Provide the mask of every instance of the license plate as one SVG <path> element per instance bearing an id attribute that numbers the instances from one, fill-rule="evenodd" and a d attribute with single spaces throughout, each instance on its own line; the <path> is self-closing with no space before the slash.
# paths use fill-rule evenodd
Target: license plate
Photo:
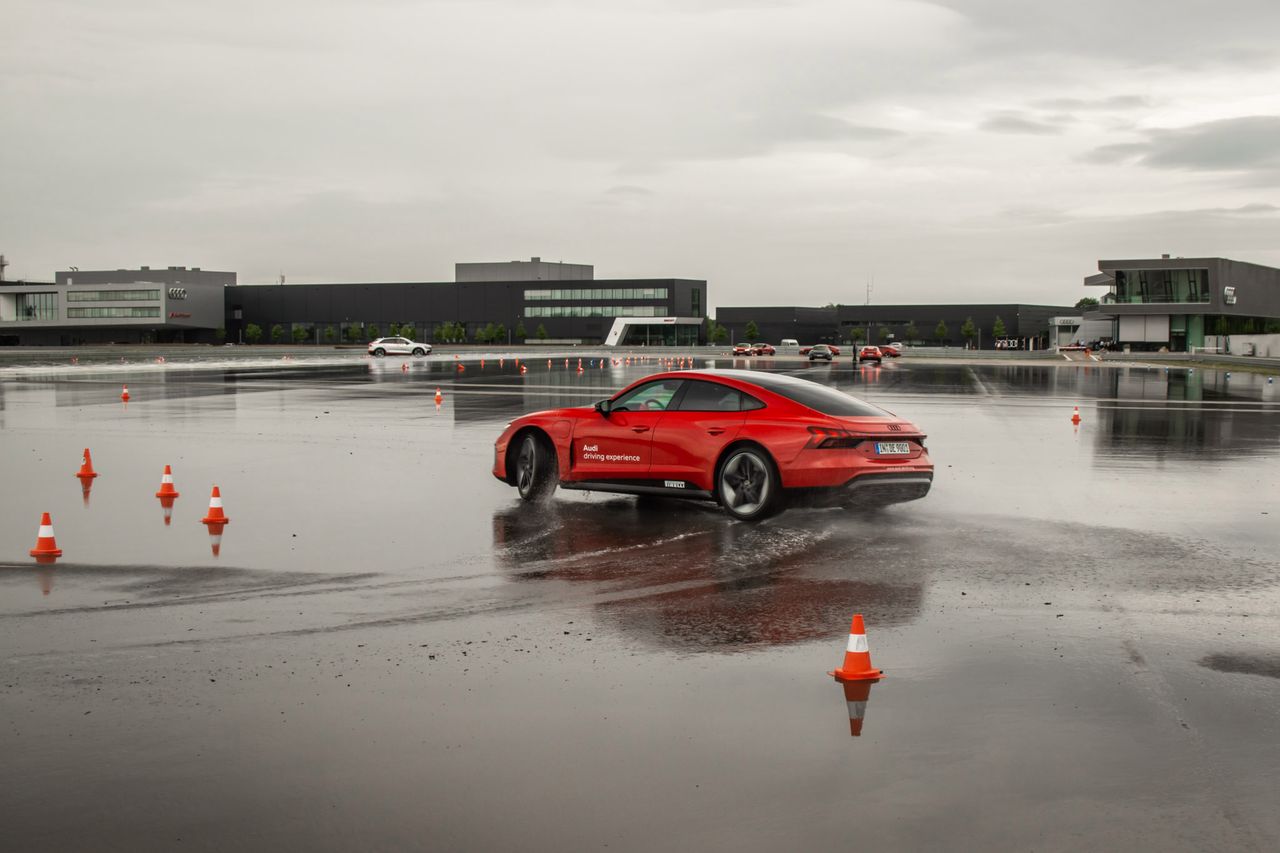
<path id="1" fill-rule="evenodd" d="M 903 455 L 911 453 L 911 445 L 907 442 L 876 442 L 875 449 L 877 455 Z"/>

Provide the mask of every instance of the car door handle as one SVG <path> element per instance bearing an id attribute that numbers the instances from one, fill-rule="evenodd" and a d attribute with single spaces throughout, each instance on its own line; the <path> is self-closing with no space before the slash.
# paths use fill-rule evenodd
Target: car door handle
<path id="1" fill-rule="evenodd" d="M 632 431 L 638 433 L 642 433 L 647 431 L 650 429 L 649 426 L 643 425 L 636 425 L 631 427 Z"/>
<path id="2" fill-rule="evenodd" d="M 725 430 L 722 428 L 707 428 L 707 433 L 714 436 L 722 434 Z"/>

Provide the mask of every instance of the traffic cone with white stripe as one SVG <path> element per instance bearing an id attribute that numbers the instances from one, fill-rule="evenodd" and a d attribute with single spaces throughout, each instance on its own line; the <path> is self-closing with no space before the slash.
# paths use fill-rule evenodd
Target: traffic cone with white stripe
<path id="1" fill-rule="evenodd" d="M 128 402 L 130 399 L 130 394 L 128 390 L 127 385 L 123 385 L 122 392 L 120 398 L 123 402 Z"/>
<path id="2" fill-rule="evenodd" d="M 851 737 L 857 737 L 861 735 L 870 692 L 873 681 L 853 681 L 842 684 L 848 711 Z"/>
<path id="3" fill-rule="evenodd" d="M 229 523 L 229 519 L 225 516 L 219 487 L 215 484 L 212 488 L 211 496 L 207 515 L 200 521 L 207 525 L 224 525 Z"/>
<path id="4" fill-rule="evenodd" d="M 872 681 L 880 679 L 883 675 L 881 671 L 872 667 L 862 614 L 855 614 L 852 619 L 850 632 L 842 666 L 829 674 L 840 682 L 863 681 Z"/>
<path id="5" fill-rule="evenodd" d="M 37 563 L 52 563 L 64 553 L 57 547 L 56 540 L 52 525 L 50 513 L 44 511 L 38 531 L 37 540 L 34 548 L 30 549 L 29 554 L 36 558 Z"/>
<path id="6" fill-rule="evenodd" d="M 443 397 L 441 389 L 437 387 L 434 397 L 434 402 L 438 408 L 443 402 Z"/>
<path id="7" fill-rule="evenodd" d="M 1071 422 L 1077 426 L 1081 421 L 1081 417 L 1079 413 L 1078 406 L 1074 406 L 1073 409 L 1073 414 L 1071 418 Z"/>
<path id="8" fill-rule="evenodd" d="M 176 498 L 180 496 L 174 487 L 171 466 L 166 463 L 162 476 L 162 480 L 159 491 L 154 496 L 158 498 Z"/>

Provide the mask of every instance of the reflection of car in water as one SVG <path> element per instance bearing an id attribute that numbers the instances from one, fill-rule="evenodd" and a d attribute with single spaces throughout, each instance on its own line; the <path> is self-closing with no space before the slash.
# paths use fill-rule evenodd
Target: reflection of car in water
<path id="1" fill-rule="evenodd" d="M 788 498 L 801 493 L 817 501 L 846 506 L 894 503 L 925 497 L 931 486 L 933 471 L 921 431 L 911 423 L 829 387 L 793 377 L 747 371 L 686 371 L 648 376 L 592 407 L 563 408 L 530 414 L 511 422 L 495 444 L 493 476 L 516 487 L 524 500 L 537 501 L 562 488 L 714 500 L 736 519 L 755 522 L 783 508 Z"/>
<path id="2" fill-rule="evenodd" d="M 600 594 L 593 607 L 597 622 L 648 644 L 690 651 L 729 652 L 829 638 L 837 662 L 847 634 L 850 607 L 857 607 L 877 629 L 907 623 L 919 616 L 928 562 L 912 528 L 899 530 L 892 522 L 856 522 L 832 527 L 830 516 L 798 515 L 778 521 L 782 527 L 734 524 L 714 514 L 671 502 L 556 501 L 533 513 L 523 506 L 501 508 L 493 514 L 493 553 L 515 583 L 575 584 L 574 600 L 593 600 L 592 589 Z M 851 561 L 849 555 L 869 549 L 884 556 L 871 562 Z"/>

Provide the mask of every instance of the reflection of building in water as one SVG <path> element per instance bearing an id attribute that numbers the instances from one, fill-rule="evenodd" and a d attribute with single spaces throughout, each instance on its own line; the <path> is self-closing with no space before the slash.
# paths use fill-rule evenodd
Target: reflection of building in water
<path id="1" fill-rule="evenodd" d="M 858 609 L 879 627 L 900 624 L 917 617 L 924 594 L 916 556 L 893 549 L 894 566 L 868 564 L 862 572 L 848 555 L 858 553 L 865 529 L 851 528 L 844 536 L 830 529 L 831 516 L 818 512 L 792 529 L 734 524 L 684 503 L 622 499 L 589 503 L 553 501 L 544 507 L 520 505 L 493 515 L 495 552 L 518 582 L 553 580 L 595 584 L 613 595 L 598 605 L 597 614 L 624 634 L 658 645 L 689 651 L 736 651 L 753 646 L 787 644 L 828 637 L 845 629 L 850 613 Z"/>
<path id="2" fill-rule="evenodd" d="M 1252 454 L 1275 455 L 1280 452 L 1280 422 L 1266 405 L 1245 396 L 1231 396 L 1218 386 L 1225 381 L 1221 374 L 1175 369 L 1126 368 L 1105 372 L 1102 377 L 1112 388 L 1098 403 L 1096 436 L 1099 455 L 1173 456 L 1194 455 L 1199 459 L 1221 456 L 1235 459 Z M 1243 385 L 1257 377 L 1241 377 L 1235 389 L 1245 393 Z"/>

